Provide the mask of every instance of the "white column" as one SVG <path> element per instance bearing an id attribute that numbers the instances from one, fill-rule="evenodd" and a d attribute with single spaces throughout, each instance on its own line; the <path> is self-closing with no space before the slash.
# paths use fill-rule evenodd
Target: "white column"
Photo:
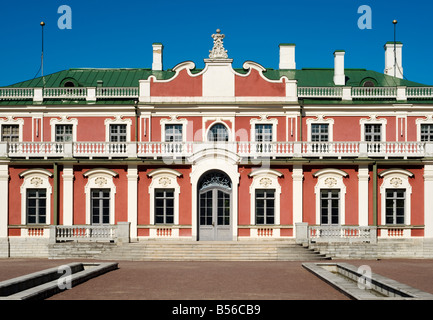
<path id="1" fill-rule="evenodd" d="M 0 166 L 0 238 L 6 238 L 8 235 L 8 185 L 9 177 L 8 168 L 8 164 L 1 163 Z"/>
<path id="2" fill-rule="evenodd" d="M 73 189 L 74 173 L 72 165 L 64 165 L 63 169 L 63 173 L 62 178 L 63 176 L 63 225 L 73 225 L 73 211 L 74 205 L 73 207 L 74 202 Z"/>
<path id="3" fill-rule="evenodd" d="M 433 238 L 433 162 L 426 162 L 424 166 L 424 223 L 425 227 L 424 232 L 424 238 Z"/>
<path id="4" fill-rule="evenodd" d="M 138 177 L 138 172 L 137 165 L 129 165 L 128 168 L 127 178 L 128 184 L 128 204 L 127 208 L 128 218 L 128 222 L 130 222 L 130 235 L 131 239 L 137 239 L 137 224 L 138 202 L 138 187 L 137 183 Z"/>
<path id="5" fill-rule="evenodd" d="M 358 220 L 359 226 L 368 226 L 369 199 L 369 188 L 368 184 L 369 178 L 369 172 L 368 165 L 360 165 L 358 171 Z"/>
<path id="6" fill-rule="evenodd" d="M 302 165 L 294 165 L 293 168 L 292 178 L 293 180 L 293 225 L 303 222 L 303 176 L 304 178 Z M 295 232 L 296 234 L 296 228 L 294 228 Z"/>

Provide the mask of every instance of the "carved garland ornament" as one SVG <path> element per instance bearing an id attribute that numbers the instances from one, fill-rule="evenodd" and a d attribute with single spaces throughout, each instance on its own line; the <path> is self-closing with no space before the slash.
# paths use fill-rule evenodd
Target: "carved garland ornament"
<path id="1" fill-rule="evenodd" d="M 158 180 L 159 182 L 159 184 L 165 187 L 166 187 L 171 184 L 171 180 L 167 177 L 162 177 Z"/>
<path id="2" fill-rule="evenodd" d="M 99 185 L 101 188 L 104 184 L 105 186 L 108 182 L 106 178 L 102 177 L 97 177 L 95 180 L 95 184 Z"/>
<path id="3" fill-rule="evenodd" d="M 390 184 L 395 187 L 398 187 L 402 185 L 403 183 L 402 179 L 397 177 L 395 177 L 390 180 Z"/>
<path id="4" fill-rule="evenodd" d="M 327 178 L 326 178 L 324 182 L 326 186 L 331 187 L 335 187 L 333 186 L 337 185 L 337 180 L 335 178 L 331 177 Z"/>
<path id="5" fill-rule="evenodd" d="M 270 187 L 268 186 L 272 185 L 272 180 L 270 178 L 264 177 L 265 178 L 261 178 L 259 182 L 259 184 L 263 187 Z"/>
<path id="6" fill-rule="evenodd" d="M 43 180 L 39 177 L 33 177 L 30 181 L 30 183 L 36 187 L 38 187 L 43 184 Z"/>

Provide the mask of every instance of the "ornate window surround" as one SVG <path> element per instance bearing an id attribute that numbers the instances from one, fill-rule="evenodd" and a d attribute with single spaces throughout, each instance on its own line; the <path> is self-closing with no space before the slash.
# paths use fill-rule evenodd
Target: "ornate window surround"
<path id="1" fill-rule="evenodd" d="M 116 187 L 112 178 L 118 176 L 118 173 L 112 170 L 103 168 L 96 168 L 87 171 L 82 175 L 88 178 L 88 181 L 85 187 L 86 203 L 86 224 L 91 225 L 91 189 L 110 189 L 110 216 L 109 223 L 114 225 L 115 221 L 115 201 Z"/>
<path id="2" fill-rule="evenodd" d="M 365 125 L 368 124 L 380 124 L 382 125 L 381 134 L 381 141 L 384 142 L 386 141 L 386 131 L 387 119 L 384 118 L 378 119 L 376 113 L 372 115 L 371 114 L 369 119 L 365 118 L 363 118 L 359 120 L 361 131 L 361 137 L 360 141 L 364 142 L 365 140 Z"/>
<path id="3" fill-rule="evenodd" d="M 420 142 L 421 140 L 421 125 L 424 124 L 433 124 L 433 115 L 431 114 L 427 115 L 426 114 L 425 118 L 418 118 L 416 119 L 417 137 L 417 141 Z"/>
<path id="4" fill-rule="evenodd" d="M 161 130 L 161 141 L 165 142 L 165 129 L 166 125 L 174 124 L 178 124 L 182 125 L 182 141 L 186 143 L 187 137 L 187 128 L 188 120 L 184 118 L 180 119 L 178 119 L 178 115 L 172 115 L 171 114 L 170 119 L 165 118 L 160 120 Z"/>
<path id="5" fill-rule="evenodd" d="M 127 126 L 126 134 L 127 134 L 126 142 L 130 142 L 131 140 L 131 130 L 132 120 L 130 119 L 123 119 L 123 115 L 117 115 L 116 114 L 115 119 L 108 119 L 110 118 L 105 119 L 104 124 L 105 122 L 105 132 L 106 142 L 110 142 L 110 125 L 113 124 L 126 124 Z"/>
<path id="6" fill-rule="evenodd" d="M 51 130 L 51 141 L 55 143 L 56 129 L 56 125 L 68 125 L 68 124 L 73 126 L 73 133 L 72 131 L 73 137 L 73 142 L 77 142 L 77 130 L 78 122 L 77 118 L 70 118 L 69 120 L 67 115 L 62 115 L 64 116 L 58 116 L 62 119 L 55 118 L 51 118 L 50 120 Z"/>
<path id="7" fill-rule="evenodd" d="M 278 119 L 274 118 L 269 118 L 269 116 L 265 114 L 261 115 L 259 119 L 255 118 L 250 119 L 250 123 L 251 127 L 250 131 L 251 141 L 254 142 L 256 141 L 256 135 L 255 131 L 257 123 L 258 124 L 271 124 L 272 126 L 272 142 L 278 141 L 277 140 L 277 131 Z"/>
<path id="8" fill-rule="evenodd" d="M 383 178 L 383 181 L 380 187 L 381 199 L 381 224 L 385 226 L 386 204 L 386 189 L 406 189 L 405 198 L 405 225 L 411 225 L 411 201 L 412 187 L 409 181 L 409 177 L 413 177 L 413 173 L 407 170 L 401 169 L 389 169 L 379 173 L 379 176 Z"/>
<path id="9" fill-rule="evenodd" d="M 227 129 L 228 137 L 229 138 L 228 142 L 233 141 L 235 140 L 234 133 L 234 129 L 233 127 L 233 131 L 224 120 L 230 121 L 234 127 L 234 123 L 233 118 L 229 117 L 230 118 L 224 117 L 203 117 L 203 128 L 205 128 L 205 130 L 203 130 L 203 141 L 214 143 L 211 141 L 209 141 L 208 136 L 210 130 L 213 126 L 217 124 L 221 124 Z M 215 120 L 206 127 L 205 126 L 206 122 L 211 120 Z"/>
<path id="10" fill-rule="evenodd" d="M 311 142 L 312 140 L 312 130 L 311 128 L 312 124 L 328 124 L 328 142 L 332 142 L 333 140 L 333 130 L 334 120 L 335 119 L 331 118 L 324 119 L 324 114 L 320 114 L 316 116 L 316 119 L 312 118 L 308 118 L 306 121 L 307 127 L 307 141 Z"/>
<path id="11" fill-rule="evenodd" d="M 0 119 L 0 141 L 1 139 L 2 126 L 5 125 L 18 125 L 19 127 L 19 141 L 22 142 L 23 140 L 23 131 L 24 119 L 21 118 L 15 119 L 14 116 L 7 116 L 6 119 Z"/>
<path id="12" fill-rule="evenodd" d="M 174 194 L 175 198 L 174 203 L 174 225 L 179 225 L 179 201 L 180 187 L 177 181 L 177 177 L 179 177 L 183 174 L 173 169 L 163 168 L 153 170 L 147 174 L 153 180 L 149 186 L 150 204 L 150 225 L 155 225 L 155 215 L 154 217 L 155 209 L 155 189 L 168 189 L 166 188 L 174 189 Z M 151 232 L 150 236 L 156 236 L 156 233 L 152 235 L 152 230 L 156 230 L 151 228 Z M 178 231 L 178 229 L 173 229 L 173 232 Z M 175 236 L 177 234 L 172 234 Z"/>
<path id="13" fill-rule="evenodd" d="M 275 221 L 274 225 L 280 225 L 280 202 L 281 186 L 278 181 L 278 178 L 284 176 L 281 172 L 271 169 L 257 169 L 259 170 L 253 170 L 248 176 L 254 178 L 251 184 L 249 189 L 250 195 L 250 225 L 256 225 L 255 219 L 256 211 L 255 205 L 256 201 L 255 197 L 256 189 L 275 189 L 275 205 L 274 203 L 275 212 L 274 213 Z"/>
<path id="14" fill-rule="evenodd" d="M 27 222 L 26 212 L 27 202 L 26 197 L 27 193 L 27 189 L 33 189 L 35 188 L 46 189 L 47 198 L 46 205 L 46 223 L 47 225 L 51 224 L 51 200 L 52 188 L 48 179 L 54 175 L 51 172 L 45 169 L 29 169 L 24 171 L 19 174 L 20 178 L 25 178 L 20 188 L 21 198 L 21 224 L 26 226 Z"/>
<path id="15" fill-rule="evenodd" d="M 344 226 L 345 222 L 345 203 L 346 187 L 344 183 L 343 178 L 348 176 L 348 174 L 342 170 L 330 168 L 325 168 L 327 169 L 322 169 L 314 173 L 313 176 L 318 178 L 315 188 L 316 202 L 316 224 L 320 226 L 320 199 L 321 189 L 340 189 L 339 218 L 339 224 Z"/>

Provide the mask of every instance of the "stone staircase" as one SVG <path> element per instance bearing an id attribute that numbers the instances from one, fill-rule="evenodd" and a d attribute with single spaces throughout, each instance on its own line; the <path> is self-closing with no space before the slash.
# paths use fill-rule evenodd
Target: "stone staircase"
<path id="1" fill-rule="evenodd" d="M 99 259 L 114 260 L 158 261 L 305 261 L 327 259 L 326 255 L 321 254 L 314 250 L 291 242 L 285 242 L 281 241 L 273 242 L 217 242 L 213 241 L 205 242 L 154 242 L 149 241 L 142 242 L 123 244 L 110 251 L 106 251 L 99 256 Z"/>
<path id="2" fill-rule="evenodd" d="M 316 250 L 292 242 L 284 241 L 255 242 L 251 241 L 247 242 L 233 242 L 229 241 L 219 242 L 214 241 L 204 242 L 170 241 L 144 241 L 139 242 L 119 244 L 107 243 L 83 243 L 77 242 L 57 243 L 51 246 L 49 251 L 51 259 L 84 258 L 119 261 L 123 260 L 136 261 L 308 261 L 329 259 L 325 254 L 321 254 Z"/>

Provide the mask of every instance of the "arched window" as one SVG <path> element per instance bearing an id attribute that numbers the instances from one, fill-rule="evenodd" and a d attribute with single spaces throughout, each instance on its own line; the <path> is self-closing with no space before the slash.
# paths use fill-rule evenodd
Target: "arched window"
<path id="1" fill-rule="evenodd" d="M 208 141 L 221 142 L 225 142 L 229 140 L 229 134 L 227 129 L 226 126 L 221 123 L 217 123 L 210 128 L 208 134 Z"/>

